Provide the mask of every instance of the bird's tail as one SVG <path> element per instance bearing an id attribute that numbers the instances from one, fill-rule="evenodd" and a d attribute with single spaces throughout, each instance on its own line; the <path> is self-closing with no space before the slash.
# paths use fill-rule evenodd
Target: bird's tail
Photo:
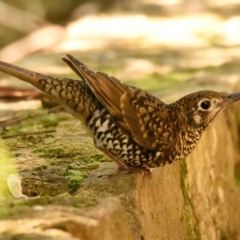
<path id="1" fill-rule="evenodd" d="M 31 84 L 37 88 L 41 90 L 42 90 L 42 88 L 39 83 L 40 78 L 41 79 L 45 79 L 50 78 L 46 75 L 45 75 L 35 72 L 29 70 L 16 66 L 15 65 L 0 61 L 0 72 L 3 72 L 7 74 L 20 79 Z"/>
<path id="2" fill-rule="evenodd" d="M 0 61 L 0 71 L 20 79 L 31 84 L 48 95 L 50 96 L 63 106 L 66 110 L 75 116 L 85 121 L 96 109 L 98 105 L 98 101 L 92 94 L 88 86 L 84 81 L 65 78 L 61 79 L 45 75 L 22 68 L 11 64 Z"/>

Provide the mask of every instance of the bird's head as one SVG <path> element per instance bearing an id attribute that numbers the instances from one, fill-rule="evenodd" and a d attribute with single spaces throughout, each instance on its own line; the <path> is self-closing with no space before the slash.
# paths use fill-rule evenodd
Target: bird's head
<path id="1" fill-rule="evenodd" d="M 178 111 L 186 117 L 188 124 L 195 128 L 205 129 L 209 124 L 216 116 L 218 113 L 230 104 L 236 101 L 240 100 L 240 92 L 230 94 L 220 93 L 212 91 L 200 91 L 187 95 L 176 102 L 172 104 Z"/>

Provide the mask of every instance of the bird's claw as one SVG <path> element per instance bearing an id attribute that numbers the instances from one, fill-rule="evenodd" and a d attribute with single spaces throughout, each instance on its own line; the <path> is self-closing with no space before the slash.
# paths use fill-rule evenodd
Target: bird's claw
<path id="1" fill-rule="evenodd" d="M 152 178 L 151 173 L 152 172 L 148 169 L 139 167 L 129 167 L 123 168 L 119 167 L 115 172 L 107 175 L 108 178 L 111 178 L 119 175 L 123 172 L 134 173 L 143 173 L 143 175 L 148 177 L 150 179 Z"/>

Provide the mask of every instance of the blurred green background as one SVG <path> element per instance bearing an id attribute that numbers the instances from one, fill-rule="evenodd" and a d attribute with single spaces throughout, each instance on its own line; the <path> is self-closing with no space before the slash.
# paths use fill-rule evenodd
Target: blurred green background
<path id="1" fill-rule="evenodd" d="M 17 1 L 11 0 L 0 0 L 0 60 L 5 61 L 48 74 L 59 76 L 76 77 L 58 58 L 67 53 L 71 53 L 93 69 L 106 72 L 128 83 L 145 89 L 167 100 L 171 101 L 187 93 L 200 89 L 231 90 L 232 84 L 238 80 L 239 71 L 240 41 L 240 1 L 204 0 L 128 0 L 121 1 L 113 0 L 91 1 L 83 1 L 71 0 L 60 2 L 56 0 L 36 0 L 32 1 L 22 0 Z M 1 78 L 0 86 L 8 84 Z M 169 94 L 169 87 L 172 94 Z"/>

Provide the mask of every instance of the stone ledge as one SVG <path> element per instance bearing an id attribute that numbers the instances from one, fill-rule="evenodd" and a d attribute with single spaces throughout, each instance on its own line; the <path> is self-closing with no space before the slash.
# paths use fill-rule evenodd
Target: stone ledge
<path id="1" fill-rule="evenodd" d="M 100 240 L 121 239 L 132 240 L 130 230 L 128 224 L 124 224 L 127 222 L 125 213 L 118 198 L 107 198 L 100 200 L 96 200 L 96 206 L 92 206 L 80 208 L 71 206 L 84 201 L 77 201 L 70 197 L 68 197 L 68 206 L 59 205 L 55 203 L 54 205 L 31 207 L 33 208 L 25 208 L 17 211 L 18 220 L 13 216 L 0 223 L 0 240 L 15 239 L 50 239 L 71 240 L 78 239 L 95 240 L 102 239 Z M 60 202 L 64 199 L 59 198 Z M 22 219 L 18 218 L 22 215 Z"/>
<path id="2" fill-rule="evenodd" d="M 240 186 L 236 177 L 236 164 L 239 163 L 239 145 L 238 126 L 236 109 L 239 109 L 240 104 L 236 104 L 220 113 L 204 134 L 196 150 L 186 159 L 158 169 L 153 170 L 151 180 L 140 174 L 132 174 L 119 176 L 111 179 L 96 179 L 91 181 L 91 176 L 86 183 L 76 193 L 77 196 L 92 197 L 101 197 L 116 196 L 120 198 L 127 213 L 129 223 L 132 231 L 133 239 L 143 239 L 147 240 L 162 239 L 218 239 L 234 237 L 240 238 L 240 232 L 239 228 L 240 224 Z"/>
<path id="3" fill-rule="evenodd" d="M 84 184 L 80 187 L 73 197 L 68 198 L 68 207 L 57 200 L 62 196 L 56 197 L 51 205 L 43 206 L 41 211 L 33 211 L 32 207 L 23 210 L 25 214 L 23 218 L 19 220 L 19 214 L 10 216 L 5 220 L 0 222 L 1 239 L 9 239 L 13 236 L 23 239 L 34 237 L 34 239 L 76 239 L 96 240 L 141 239 L 147 240 L 170 239 L 187 239 L 240 239 L 240 201 L 239 126 L 239 103 L 221 112 L 204 134 L 196 150 L 185 160 L 179 161 L 167 166 L 153 170 L 151 179 L 140 174 L 124 174 L 110 179 L 98 177 L 104 173 L 114 171 L 115 163 L 103 163 L 101 168 L 96 170 L 86 179 Z M 77 206 L 87 199 L 93 199 L 97 202 L 96 206 L 90 207 Z"/>

